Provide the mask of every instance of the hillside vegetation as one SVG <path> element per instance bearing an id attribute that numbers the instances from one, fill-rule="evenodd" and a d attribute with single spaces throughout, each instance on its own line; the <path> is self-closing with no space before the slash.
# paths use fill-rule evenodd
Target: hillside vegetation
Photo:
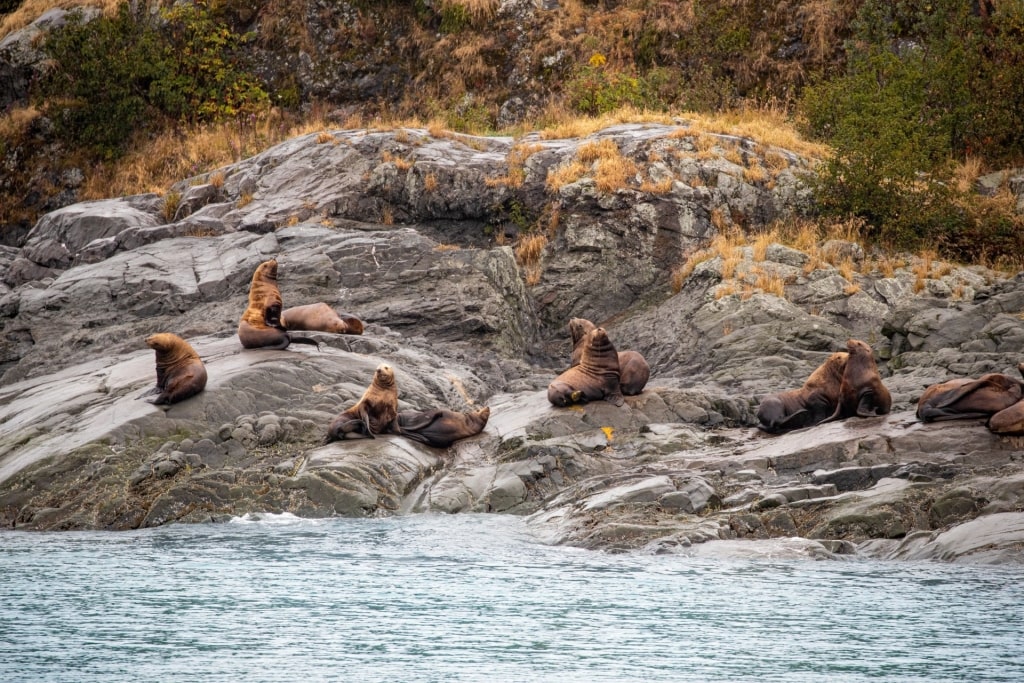
<path id="1" fill-rule="evenodd" d="M 530 130 L 569 131 L 576 120 L 699 114 L 728 123 L 737 112 L 762 118 L 761 133 L 775 129 L 804 144 L 828 144 L 814 182 L 820 210 L 839 220 L 859 219 L 866 240 L 903 248 L 934 247 L 947 257 L 1019 267 L 1024 247 L 1024 224 L 1007 187 L 986 198 L 973 191 L 980 173 L 1024 164 L 1024 5 L 1016 0 L 900 0 L 761 0 L 550 2 L 541 9 L 531 0 L 454 0 L 317 3 L 303 1 L 222 0 L 190 4 L 97 2 L 99 18 L 75 20 L 35 41 L 45 58 L 22 101 L 11 102 L 0 122 L 0 228 L 13 244 L 41 212 L 84 199 L 167 189 L 172 182 L 235 161 L 296 133 L 335 127 L 416 125 L 437 130 L 518 136 Z M 52 7 L 71 5 L 64 0 L 0 3 L 0 37 L 19 30 Z"/>

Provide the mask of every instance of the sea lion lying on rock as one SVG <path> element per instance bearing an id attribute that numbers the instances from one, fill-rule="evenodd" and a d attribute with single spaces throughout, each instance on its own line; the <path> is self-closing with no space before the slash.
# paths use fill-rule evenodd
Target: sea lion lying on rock
<path id="1" fill-rule="evenodd" d="M 207 380 L 207 371 L 199 356 L 188 342 L 177 335 L 170 333 L 157 333 L 146 338 L 145 343 L 156 352 L 156 386 L 139 397 L 157 395 L 145 400 L 156 405 L 170 405 L 194 396 L 204 390 Z"/>
<path id="2" fill-rule="evenodd" d="M 455 441 L 479 434 L 485 427 L 490 415 L 490 409 L 486 406 L 474 412 L 458 412 L 445 409 L 436 409 L 428 411 L 402 411 L 398 413 L 398 421 L 401 435 L 436 448 L 449 448 Z"/>
<path id="3" fill-rule="evenodd" d="M 834 415 L 839 402 L 843 375 L 848 356 L 848 352 L 835 352 L 812 373 L 801 388 L 768 395 L 763 398 L 757 410 L 758 428 L 771 433 L 779 433 L 811 426 L 824 421 Z"/>
<path id="4" fill-rule="evenodd" d="M 643 355 L 636 351 L 627 350 L 618 352 L 618 358 L 620 374 L 620 390 L 623 395 L 631 396 L 641 394 L 650 376 L 650 367 Z M 582 343 L 585 335 L 596 327 L 590 320 L 579 318 L 572 318 L 569 322 L 569 326 L 573 347 L 571 358 L 571 367 L 578 365 L 582 354 Z"/>
<path id="5" fill-rule="evenodd" d="M 919 400 L 916 413 L 918 418 L 925 422 L 988 417 L 1015 406 L 1024 396 L 1024 381 L 999 373 L 988 373 L 977 379 L 965 378 L 954 379 L 927 387 Z M 1004 418 L 995 422 L 1002 427 Z M 1024 363 L 1018 366 L 1024 374 Z"/>
<path id="6" fill-rule="evenodd" d="M 863 341 L 850 338 L 847 343 L 847 359 L 843 370 L 838 403 L 833 414 L 825 422 L 851 417 L 868 417 L 889 414 L 892 403 L 891 394 L 882 382 L 871 347 Z"/>
<path id="7" fill-rule="evenodd" d="M 563 407 L 574 403 L 594 401 L 604 399 L 619 407 L 625 403 L 620 389 L 620 378 L 618 354 L 603 328 L 598 327 L 585 334 L 582 343 L 582 351 L 579 363 L 562 373 L 549 384 L 547 396 L 552 405 Z"/>
<path id="8" fill-rule="evenodd" d="M 341 334 L 362 335 L 364 327 L 363 322 L 359 319 L 346 313 L 339 313 L 326 303 L 317 303 L 287 308 L 282 312 L 280 318 L 283 328 L 287 330 L 316 331 Z"/>
<path id="9" fill-rule="evenodd" d="M 365 438 L 376 438 L 376 434 L 389 432 L 397 434 L 401 433 L 397 417 L 397 386 L 393 369 L 383 362 L 376 368 L 370 385 L 356 404 L 339 414 L 330 424 L 326 442 L 348 439 Z"/>
<path id="10" fill-rule="evenodd" d="M 277 282 L 278 265 L 275 258 L 260 264 L 253 275 L 248 296 L 248 305 L 239 322 L 238 335 L 243 347 L 247 349 L 265 348 L 270 349 L 284 349 L 292 343 L 302 343 L 316 345 L 319 349 L 319 343 L 312 339 L 290 336 L 281 322 L 283 305 Z"/>

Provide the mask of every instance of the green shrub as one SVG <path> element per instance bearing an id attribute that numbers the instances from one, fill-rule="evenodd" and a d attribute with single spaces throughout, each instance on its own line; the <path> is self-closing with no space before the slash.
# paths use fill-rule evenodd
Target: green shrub
<path id="1" fill-rule="evenodd" d="M 630 75 L 608 69 L 603 54 L 594 54 L 587 63 L 579 67 L 566 85 L 566 89 L 570 104 L 575 111 L 587 115 L 598 115 L 610 112 L 625 105 L 631 105 L 643 108 L 655 108 L 659 106 L 656 90 L 646 79 L 640 76 Z"/>
<path id="2" fill-rule="evenodd" d="M 938 243 L 950 257 L 965 257 L 972 253 L 971 241 L 985 235 L 1002 249 L 1011 245 L 1005 220 L 955 189 L 951 174 L 954 159 L 978 153 L 993 161 L 1019 160 L 1024 154 L 1024 49 L 1021 45 L 1024 10 L 1005 6 L 990 16 L 972 12 L 969 3 L 947 0 L 929 2 L 870 0 L 861 7 L 848 48 L 846 75 L 806 89 L 801 105 L 812 133 L 831 142 L 836 155 L 820 167 L 816 187 L 819 204 L 829 213 L 863 217 L 876 238 L 905 248 Z"/>
<path id="3" fill-rule="evenodd" d="M 107 159 L 121 154 L 133 133 L 164 118 L 194 122 L 217 120 L 253 111 L 266 105 L 267 95 L 255 77 L 246 72 L 238 57 L 241 37 L 211 19 L 205 5 L 182 5 L 165 12 L 162 27 L 150 23 L 143 7 L 136 14 L 124 2 L 114 16 L 98 18 L 86 23 L 79 12 L 73 12 L 64 28 L 49 35 L 44 47 L 54 64 L 33 94 L 56 125 L 57 134 L 77 147 L 83 147 Z"/>

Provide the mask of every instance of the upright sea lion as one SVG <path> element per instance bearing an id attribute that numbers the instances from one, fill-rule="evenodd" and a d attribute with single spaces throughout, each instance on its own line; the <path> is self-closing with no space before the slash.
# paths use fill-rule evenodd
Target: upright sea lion
<path id="1" fill-rule="evenodd" d="M 547 397 L 554 406 L 567 406 L 573 403 L 594 401 L 602 398 L 620 407 L 624 402 L 619 385 L 620 378 L 618 354 L 603 328 L 598 327 L 585 334 L 582 344 L 582 352 L 579 364 L 569 368 L 549 384 Z"/>
<path id="2" fill-rule="evenodd" d="M 292 342 L 319 345 L 315 340 L 290 336 L 281 322 L 283 305 L 277 282 L 278 265 L 275 258 L 260 264 L 253 275 L 248 296 L 249 304 L 239 322 L 238 335 L 243 347 L 249 349 L 261 348 L 284 349 Z"/>
<path id="3" fill-rule="evenodd" d="M 169 405 L 189 398 L 201 392 L 205 387 L 207 380 L 207 372 L 198 354 L 183 338 L 171 333 L 157 333 L 146 338 L 145 343 L 156 352 L 156 386 L 139 397 L 157 395 L 153 398 L 147 398 L 148 402 L 158 405 Z"/>
<path id="4" fill-rule="evenodd" d="M 988 373 L 977 379 L 959 378 L 927 387 L 919 400 L 916 413 L 918 418 L 925 422 L 986 417 L 992 416 L 1017 404 L 1024 395 L 1024 383 L 1017 379 L 1001 373 Z M 1005 419 L 1011 419 L 1009 414 L 995 423 L 1002 426 Z"/>
<path id="5" fill-rule="evenodd" d="M 376 368 L 370 385 L 356 404 L 339 414 L 330 424 L 326 442 L 330 442 L 344 439 L 375 438 L 376 434 L 388 432 L 397 434 L 401 433 L 397 417 L 397 386 L 393 369 L 383 362 Z"/>
<path id="6" fill-rule="evenodd" d="M 650 376 L 650 367 L 643 355 L 636 351 L 627 350 L 618 352 L 618 357 L 620 372 L 620 388 L 623 395 L 637 395 L 642 392 Z M 572 318 L 569 322 L 569 328 L 573 346 L 571 358 L 571 367 L 578 365 L 582 354 L 582 343 L 586 334 L 597 327 L 588 319 Z"/>
<path id="7" fill-rule="evenodd" d="M 768 395 L 763 398 L 757 410 L 758 428 L 771 433 L 778 433 L 815 425 L 827 419 L 833 414 L 839 402 L 843 374 L 848 355 L 846 352 L 835 352 L 809 376 L 801 388 Z"/>
<path id="8" fill-rule="evenodd" d="M 402 411 L 397 414 L 401 435 L 436 448 L 448 448 L 457 440 L 479 434 L 485 427 L 490 415 L 490 408 L 486 407 L 474 412 L 457 412 L 446 409 L 438 409 L 427 411 Z"/>
<path id="9" fill-rule="evenodd" d="M 291 307 L 283 311 L 280 317 L 283 328 L 288 330 L 317 331 L 341 334 L 362 335 L 364 327 L 363 322 L 359 319 L 346 313 L 339 313 L 326 303 L 321 302 L 301 306 Z"/>
<path id="10" fill-rule="evenodd" d="M 838 404 L 833 414 L 826 421 L 842 419 L 849 417 L 868 417 L 889 414 L 892 403 L 891 394 L 882 382 L 871 347 L 863 341 L 850 338 L 847 343 L 847 351 L 848 357 L 843 371 Z"/>

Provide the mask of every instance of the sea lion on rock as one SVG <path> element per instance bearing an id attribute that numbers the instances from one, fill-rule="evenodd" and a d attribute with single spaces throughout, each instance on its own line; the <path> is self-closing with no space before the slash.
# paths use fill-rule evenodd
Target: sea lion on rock
<path id="1" fill-rule="evenodd" d="M 1024 399 L 1011 406 L 992 415 L 987 424 L 989 430 L 996 434 L 1007 435 L 1024 435 Z"/>
<path id="2" fill-rule="evenodd" d="M 563 407 L 574 403 L 594 401 L 604 399 L 620 407 L 624 401 L 619 384 L 620 378 L 618 354 L 603 328 L 598 327 L 585 334 L 582 343 L 582 351 L 579 364 L 569 368 L 549 384 L 547 396 L 552 405 Z"/>
<path id="3" fill-rule="evenodd" d="M 763 398 L 757 410 L 758 428 L 770 433 L 778 433 L 802 428 L 818 424 L 833 415 L 839 402 L 841 385 L 848 354 L 844 352 L 835 352 L 809 376 L 801 388 L 768 395 Z"/>
<path id="4" fill-rule="evenodd" d="M 376 438 L 376 434 L 388 432 L 401 434 L 397 417 L 397 386 L 393 369 L 383 362 L 376 368 L 370 385 L 356 404 L 339 414 L 330 424 L 326 442 L 348 439 L 365 438 Z"/>
<path id="5" fill-rule="evenodd" d="M 207 372 L 202 361 L 190 344 L 177 335 L 170 333 L 157 333 L 146 338 L 145 343 L 156 352 L 156 369 L 157 379 L 155 387 L 139 397 L 157 395 L 153 398 L 148 398 L 147 401 L 156 405 L 170 405 L 194 396 L 204 390 L 207 380 Z"/>
<path id="6" fill-rule="evenodd" d="M 285 329 L 281 321 L 283 305 L 277 283 L 278 264 L 275 258 L 261 263 L 253 274 L 248 296 L 249 304 L 239 322 L 238 335 L 243 347 L 249 349 L 263 348 L 272 349 L 284 349 L 292 343 L 302 343 L 316 345 L 319 349 L 319 343 L 314 340 L 301 337 L 292 337 Z"/>
<path id="7" fill-rule="evenodd" d="M 326 303 L 317 303 L 287 308 L 282 312 L 280 318 L 283 328 L 287 330 L 317 331 L 341 334 L 362 335 L 364 327 L 363 322 L 359 319 L 346 313 L 339 313 Z"/>
<path id="8" fill-rule="evenodd" d="M 490 408 L 486 407 L 474 412 L 458 412 L 445 409 L 438 409 L 427 411 L 402 411 L 397 414 L 401 435 L 436 448 L 447 448 L 458 440 L 479 434 L 485 427 L 490 415 Z"/>
<path id="9" fill-rule="evenodd" d="M 1024 394 L 1024 383 L 1017 379 L 1001 373 L 988 373 L 977 379 L 959 378 L 927 387 L 919 400 L 916 413 L 918 418 L 925 422 L 988 417 L 1010 408 L 1019 402 Z M 995 422 L 1002 427 L 1005 419 L 1001 418 Z"/>
<path id="10" fill-rule="evenodd" d="M 843 419 L 849 417 L 869 417 L 889 414 L 892 403 L 891 394 L 882 382 L 871 347 L 863 341 L 850 338 L 847 342 L 847 358 L 843 371 L 838 404 L 833 414 L 826 421 Z"/>
<path id="11" fill-rule="evenodd" d="M 643 355 L 636 351 L 627 350 L 618 352 L 618 358 L 620 373 L 620 389 L 622 394 L 630 396 L 641 394 L 650 376 L 650 367 Z M 571 367 L 578 365 L 582 354 L 582 342 L 585 335 L 596 327 L 590 320 L 579 318 L 572 318 L 569 322 L 569 328 L 573 346 L 571 358 Z"/>

